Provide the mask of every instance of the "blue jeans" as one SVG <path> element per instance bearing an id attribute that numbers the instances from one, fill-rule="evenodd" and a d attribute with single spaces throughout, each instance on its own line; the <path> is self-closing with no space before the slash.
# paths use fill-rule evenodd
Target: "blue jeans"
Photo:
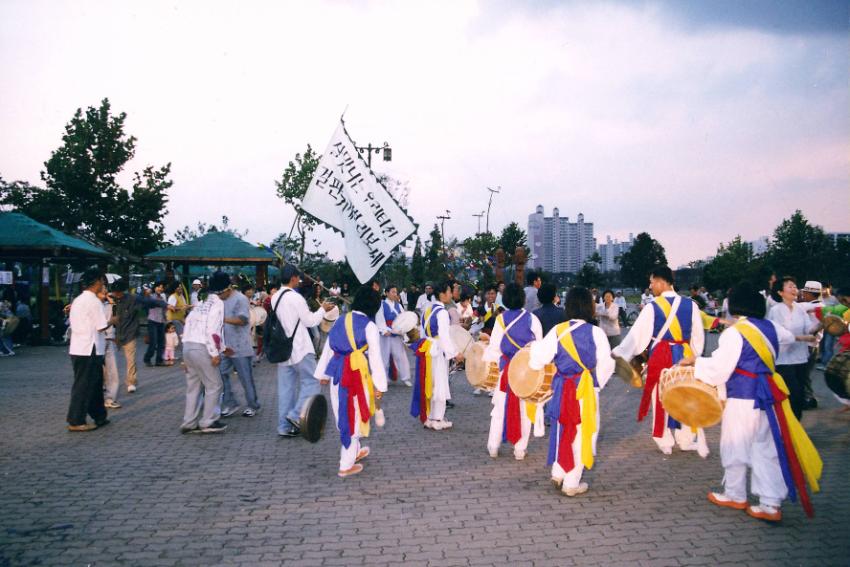
<path id="1" fill-rule="evenodd" d="M 821 345 L 820 365 L 826 366 L 834 355 L 834 346 L 836 341 L 836 337 L 825 332 Z"/>
<path id="2" fill-rule="evenodd" d="M 252 409 L 257 410 L 260 408 L 257 398 L 252 369 L 252 356 L 242 357 L 232 357 L 222 356 L 219 368 L 223 384 L 223 393 L 222 408 L 228 409 L 237 408 L 239 405 L 233 393 L 230 380 L 231 370 L 235 370 L 237 373 L 244 392 L 247 406 Z"/>
<path id="3" fill-rule="evenodd" d="M 155 364 L 163 364 L 164 344 L 164 323 L 148 321 L 148 347 L 143 358 L 145 363 L 150 363 L 155 360 Z"/>
<path id="4" fill-rule="evenodd" d="M 292 427 L 286 418 L 299 422 L 301 409 L 308 398 L 320 392 L 320 383 L 314 376 L 317 364 L 315 354 L 309 353 L 299 363 L 292 365 L 285 365 L 279 364 L 277 368 L 278 398 L 278 433 L 282 434 L 290 431 Z"/>

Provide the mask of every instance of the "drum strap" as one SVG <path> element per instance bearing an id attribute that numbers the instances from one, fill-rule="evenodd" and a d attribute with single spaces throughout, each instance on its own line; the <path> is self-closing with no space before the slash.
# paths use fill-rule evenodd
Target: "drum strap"
<path id="1" fill-rule="evenodd" d="M 504 336 L 514 347 L 518 349 L 518 350 L 522 348 L 519 344 L 514 341 L 509 334 L 509 330 L 523 317 L 526 312 L 525 309 L 522 309 L 520 314 L 509 324 L 505 326 L 503 314 L 500 314 L 497 320 L 500 326 L 503 330 Z"/>
<path id="2" fill-rule="evenodd" d="M 805 487 L 806 480 L 814 493 L 819 491 L 819 481 L 822 471 L 822 461 L 815 447 L 792 411 L 788 397 L 790 391 L 781 376 L 775 370 L 775 364 L 772 350 L 768 341 L 762 332 L 745 318 L 741 318 L 734 327 L 753 348 L 763 362 L 773 373 L 769 385 L 774 402 L 774 412 L 766 411 L 773 431 L 776 447 L 779 454 L 784 476 L 789 489 L 789 496 L 793 500 L 795 485 L 800 494 L 802 507 L 809 517 L 813 517 L 813 509 Z"/>

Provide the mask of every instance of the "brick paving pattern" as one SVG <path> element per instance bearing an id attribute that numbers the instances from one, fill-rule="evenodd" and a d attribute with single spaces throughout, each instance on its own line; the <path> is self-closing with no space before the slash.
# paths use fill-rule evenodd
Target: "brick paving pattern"
<path id="1" fill-rule="evenodd" d="M 798 504 L 785 503 L 781 525 L 768 525 L 736 511 L 716 508 L 706 501 L 707 490 L 720 487 L 722 471 L 717 450 L 719 426 L 708 431 L 712 454 L 704 461 L 694 453 L 659 454 L 649 437 L 649 422 L 635 423 L 639 393 L 615 379 L 601 395 L 602 423 L 596 465 L 585 477 L 592 489 L 585 495 L 567 499 L 550 484 L 545 460 L 548 438 L 532 439 L 526 461 L 516 462 L 505 445 L 498 460 L 489 458 L 485 447 L 490 407 L 488 396 L 474 397 L 461 373 L 451 379 L 456 408 L 448 411 L 455 428 L 442 432 L 425 431 L 408 413 L 410 389 L 393 384 L 384 402 L 388 425 L 367 440 L 372 449 L 362 474 L 343 480 L 336 477 L 339 442 L 332 422 L 318 445 L 276 436 L 276 388 L 274 366 L 264 362 L 255 371 L 262 409 L 257 418 L 230 417 L 228 432 L 218 435 L 179 434 L 185 384 L 180 368 L 140 368 L 139 392 L 121 395 L 122 409 L 110 411 L 111 426 L 89 433 L 67 433 L 64 422 L 72 376 L 66 348 L 53 347 L 21 348 L 17 357 L 0 359 L 0 566 L 23 565 L 91 566 L 272 565 L 641 565 L 850 565 L 850 414 L 840 414 L 818 371 L 814 375 L 821 409 L 807 413 L 803 421 L 825 461 L 821 492 L 813 497 L 817 517 L 807 520 Z"/>

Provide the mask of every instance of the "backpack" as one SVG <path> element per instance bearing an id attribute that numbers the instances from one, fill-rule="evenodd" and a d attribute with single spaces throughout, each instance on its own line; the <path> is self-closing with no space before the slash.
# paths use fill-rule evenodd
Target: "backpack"
<path id="1" fill-rule="evenodd" d="M 288 361 L 292 355 L 293 341 L 297 329 L 300 324 L 300 318 L 296 325 L 291 336 L 287 336 L 283 326 L 277 315 L 277 310 L 284 294 L 293 290 L 289 289 L 283 291 L 274 306 L 271 315 L 266 319 L 263 330 L 263 349 L 268 361 L 274 363 L 278 363 Z"/>

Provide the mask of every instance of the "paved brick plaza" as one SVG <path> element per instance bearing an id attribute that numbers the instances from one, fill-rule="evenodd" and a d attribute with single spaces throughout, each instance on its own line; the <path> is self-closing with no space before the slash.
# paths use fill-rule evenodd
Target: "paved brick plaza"
<path id="1" fill-rule="evenodd" d="M 781 525 L 768 525 L 735 511 L 718 509 L 706 502 L 706 492 L 720 483 L 722 471 L 717 453 L 718 426 L 708 432 L 712 453 L 706 461 L 691 453 L 662 457 L 649 438 L 648 425 L 634 422 L 639 393 L 615 379 L 601 395 L 602 425 L 596 467 L 586 475 L 592 491 L 573 500 L 559 494 L 549 482 L 545 465 L 546 439 L 533 439 L 526 462 L 515 462 L 506 446 L 496 461 L 485 450 L 490 398 L 473 396 L 461 374 L 452 379 L 456 408 L 448 411 L 455 429 L 445 432 L 426 431 L 407 415 L 410 389 L 393 385 L 386 398 L 387 426 L 372 435 L 365 473 L 345 480 L 337 479 L 338 437 L 330 428 L 319 444 L 276 437 L 276 390 L 273 366 L 265 363 L 257 368 L 257 383 L 263 409 L 256 418 L 231 417 L 229 430 L 223 435 L 181 435 L 178 430 L 183 407 L 184 378 L 179 368 L 140 368 L 140 390 L 132 396 L 122 394 L 123 409 L 111 411 L 112 426 L 86 434 L 65 432 L 65 418 L 72 374 L 65 348 L 22 348 L 17 357 L 0 360 L 0 508 L 0 565 L 112 566 L 175 565 L 489 565 L 494 564 L 599 565 L 850 565 L 850 414 L 836 414 L 837 407 L 816 372 L 817 392 L 823 406 L 803 419 L 825 461 L 821 493 L 813 497 L 817 518 L 807 521 L 799 505 L 786 503 Z"/>

